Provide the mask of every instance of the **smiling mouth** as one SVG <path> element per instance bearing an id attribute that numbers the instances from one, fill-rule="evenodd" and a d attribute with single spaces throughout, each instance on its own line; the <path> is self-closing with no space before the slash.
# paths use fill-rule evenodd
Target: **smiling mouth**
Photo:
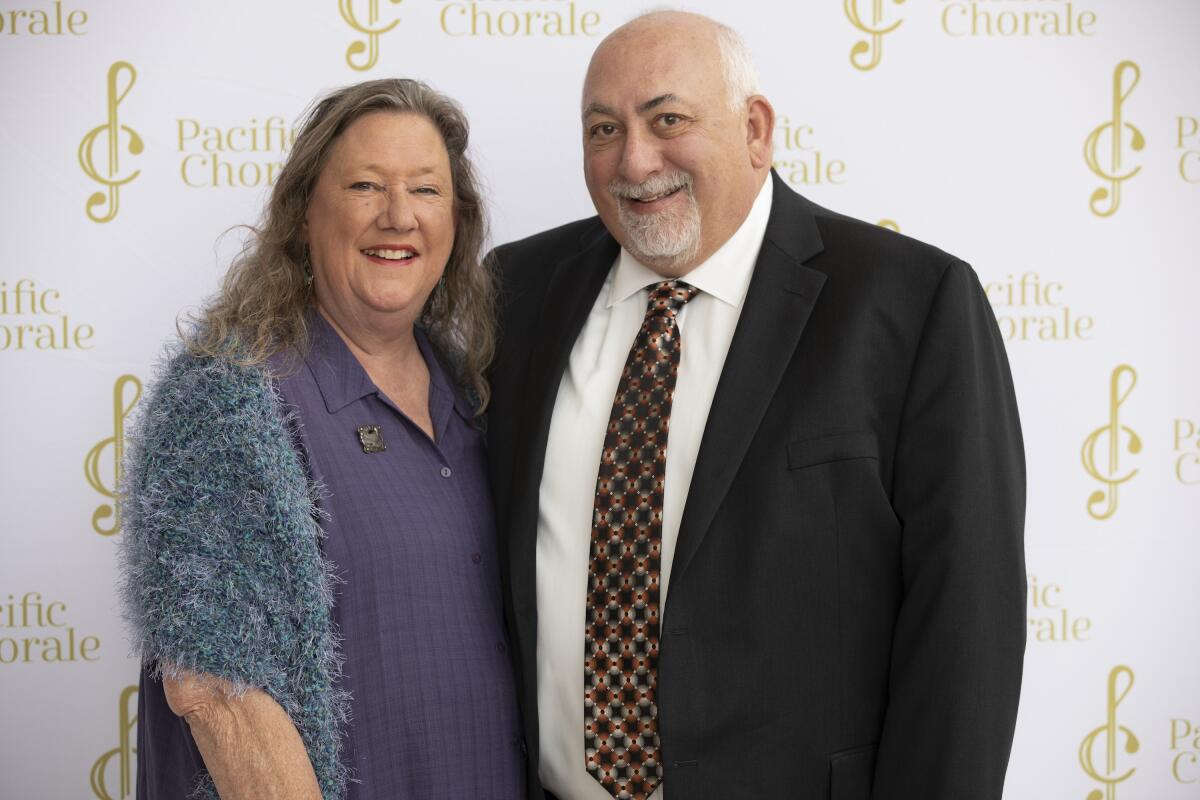
<path id="1" fill-rule="evenodd" d="M 389 261 L 402 262 L 406 262 L 416 257 L 416 252 L 410 249 L 365 249 L 360 251 L 366 255 Z"/>
<path id="2" fill-rule="evenodd" d="M 649 204 L 674 195 L 680 191 L 683 187 L 681 186 L 668 191 L 645 197 L 632 197 L 628 198 L 635 202 L 643 204 Z"/>

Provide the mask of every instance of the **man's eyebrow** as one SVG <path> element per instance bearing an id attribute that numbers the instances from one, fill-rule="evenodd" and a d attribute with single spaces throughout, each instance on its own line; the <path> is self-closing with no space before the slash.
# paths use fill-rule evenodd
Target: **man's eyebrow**
<path id="1" fill-rule="evenodd" d="M 638 106 L 637 111 L 640 113 L 650 110 L 664 103 L 674 101 L 678 101 L 678 97 L 671 93 L 666 93 L 658 96 L 647 101 Z"/>
<path id="2" fill-rule="evenodd" d="M 680 100 L 677 96 L 672 93 L 667 93 L 655 97 L 639 105 L 636 110 L 639 114 L 645 112 L 665 103 Z M 583 116 L 586 117 L 593 114 L 612 116 L 617 116 L 617 112 L 613 109 L 603 104 L 596 102 L 592 102 L 585 108 Z"/>
<path id="3" fill-rule="evenodd" d="M 617 117 L 615 110 L 598 102 L 592 102 L 585 108 L 583 117 L 586 117 L 593 114 L 597 114 Z"/>

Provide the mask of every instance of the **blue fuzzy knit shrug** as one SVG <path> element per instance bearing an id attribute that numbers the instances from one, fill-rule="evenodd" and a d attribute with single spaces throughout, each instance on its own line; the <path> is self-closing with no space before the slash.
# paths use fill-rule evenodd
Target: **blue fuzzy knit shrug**
<path id="1" fill-rule="evenodd" d="M 225 678 L 240 692 L 262 688 L 282 706 L 298 729 L 326 800 L 342 799 L 348 775 L 340 759 L 339 725 L 346 720 L 349 699 L 339 687 L 341 662 L 331 616 L 333 575 L 322 554 L 315 502 L 317 495 L 294 443 L 292 425 L 266 371 L 179 353 L 167 360 L 131 432 L 124 479 L 124 527 L 121 560 L 125 612 L 142 659 L 167 677 L 183 669 Z M 201 775 L 195 796 L 216 798 L 210 777 Z"/>

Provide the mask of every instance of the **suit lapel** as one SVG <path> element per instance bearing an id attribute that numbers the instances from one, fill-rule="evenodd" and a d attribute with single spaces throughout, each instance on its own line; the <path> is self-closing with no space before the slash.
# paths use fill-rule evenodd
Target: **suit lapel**
<path id="1" fill-rule="evenodd" d="M 672 582 L 683 573 L 696 553 L 735 476 L 793 354 L 825 280 L 825 274 L 801 264 L 823 250 L 815 219 L 805 201 L 788 188 L 772 171 L 773 203 L 764 239 L 707 420 L 681 522 L 672 567 Z"/>
<path id="2" fill-rule="evenodd" d="M 619 246 L 597 219 L 595 227 L 583 236 L 579 251 L 560 262 L 554 269 L 548 280 L 533 341 L 525 402 L 519 431 L 517 456 L 513 463 L 520 472 L 513 480 L 513 506 L 511 511 L 509 553 L 513 576 L 513 589 L 518 610 L 533 610 L 536 605 L 535 580 L 535 554 L 539 492 L 548 433 L 558 389 L 573 346 L 589 314 L 602 285 L 618 254 Z"/>

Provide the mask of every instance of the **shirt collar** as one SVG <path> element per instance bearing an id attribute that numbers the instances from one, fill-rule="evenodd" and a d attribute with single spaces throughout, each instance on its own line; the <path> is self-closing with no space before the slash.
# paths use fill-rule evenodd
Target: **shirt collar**
<path id="1" fill-rule="evenodd" d="M 365 396 L 378 393 L 378 389 L 341 337 L 319 311 L 309 314 L 309 348 L 304 360 L 313 376 L 328 411 L 334 413 Z M 432 344 L 423 330 L 416 328 L 413 333 L 429 370 L 432 386 L 451 400 L 456 410 L 464 419 L 471 420 L 474 415 L 469 403 L 453 383 L 443 368 Z"/>
<path id="2" fill-rule="evenodd" d="M 378 390 L 345 343 L 320 312 L 313 310 L 308 317 L 309 339 L 305 362 L 312 374 L 329 412 L 334 414 L 351 403 Z"/>
<path id="3" fill-rule="evenodd" d="M 431 384 L 435 389 L 444 393 L 450 398 L 457 413 L 465 420 L 471 422 L 474 418 L 474 409 L 463 390 L 453 380 L 450 373 L 443 365 L 439 354 L 424 330 L 416 327 L 414 334 L 425 361 L 429 369 Z"/>
<path id="4" fill-rule="evenodd" d="M 732 307 L 739 308 L 745 297 L 769 219 L 773 191 L 772 180 L 768 178 L 758 194 L 746 218 L 735 232 L 712 256 L 683 276 L 682 280 Z M 607 303 L 609 308 L 628 299 L 644 288 L 664 281 L 663 277 L 639 261 L 625 249 L 621 248 Z"/>

